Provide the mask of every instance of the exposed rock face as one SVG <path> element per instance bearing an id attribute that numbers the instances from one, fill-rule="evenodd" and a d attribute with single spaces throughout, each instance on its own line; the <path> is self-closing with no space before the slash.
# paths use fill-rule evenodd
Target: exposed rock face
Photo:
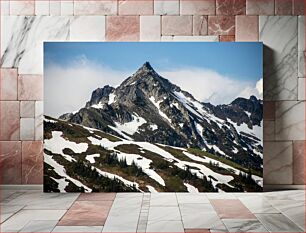
<path id="1" fill-rule="evenodd" d="M 101 130 L 128 139 L 158 143 L 180 147 L 193 147 L 200 148 L 221 157 L 226 157 L 246 167 L 261 169 L 262 163 L 262 137 L 261 132 L 263 102 L 252 95 L 249 99 L 238 98 L 228 105 L 220 105 L 216 106 L 198 101 L 190 94 L 161 76 L 147 62 L 116 88 L 106 86 L 93 91 L 91 99 L 84 107 L 74 114 L 65 114 L 59 118 Z"/>

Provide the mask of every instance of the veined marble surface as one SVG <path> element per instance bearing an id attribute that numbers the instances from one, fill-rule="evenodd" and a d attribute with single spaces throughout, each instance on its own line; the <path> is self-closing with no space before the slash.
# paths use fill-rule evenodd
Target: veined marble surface
<path id="1" fill-rule="evenodd" d="M 298 16 L 298 77 L 302 78 L 306 78 L 305 75 L 305 55 L 306 57 L 305 48 L 305 16 Z"/>
<path id="2" fill-rule="evenodd" d="M 43 41 L 64 41 L 69 40 L 70 21 L 70 17 L 52 16 L 25 16 L 3 16 L 1 19 L 1 67 L 18 67 L 19 74 L 43 74 Z"/>
<path id="3" fill-rule="evenodd" d="M 298 43 L 297 16 L 259 16 L 259 40 L 263 42 L 265 46 L 264 47 L 264 96 L 265 100 L 297 100 L 297 77 L 298 73 L 297 58 Z"/>

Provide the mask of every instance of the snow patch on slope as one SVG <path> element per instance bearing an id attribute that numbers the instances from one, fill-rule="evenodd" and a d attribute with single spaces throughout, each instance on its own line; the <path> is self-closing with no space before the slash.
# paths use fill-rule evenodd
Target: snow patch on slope
<path id="1" fill-rule="evenodd" d="M 170 122 L 170 124 L 172 123 L 171 119 L 163 112 L 162 112 L 160 108 L 160 102 L 161 104 L 162 100 L 156 102 L 155 98 L 156 97 L 152 96 L 149 98 L 150 100 L 153 104 L 158 110 L 160 115 L 164 118 L 169 122 Z"/>
<path id="2" fill-rule="evenodd" d="M 148 122 L 143 118 L 139 116 L 136 114 L 132 114 L 132 116 L 133 120 L 129 122 L 125 123 L 115 122 L 116 128 L 122 132 L 124 132 L 130 135 L 132 135 L 138 132 L 138 128 L 142 125 Z"/>

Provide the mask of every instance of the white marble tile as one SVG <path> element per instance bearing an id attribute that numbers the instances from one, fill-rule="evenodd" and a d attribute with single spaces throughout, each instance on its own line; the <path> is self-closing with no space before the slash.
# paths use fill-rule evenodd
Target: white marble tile
<path id="1" fill-rule="evenodd" d="M 279 213 L 281 212 L 277 210 L 263 197 L 255 197 L 257 198 L 251 197 L 241 197 L 240 200 L 252 213 Z M 260 232 L 259 230 L 258 232 Z"/>
<path id="2" fill-rule="evenodd" d="M 288 218 L 281 214 L 256 214 L 256 216 L 260 222 L 264 225 L 265 228 L 272 232 L 302 232 L 302 229 L 300 228 L 290 220 Z"/>
<path id="3" fill-rule="evenodd" d="M 257 220 L 250 220 L 232 219 L 224 219 L 222 220 L 229 232 L 270 232 Z"/>
<path id="4" fill-rule="evenodd" d="M 184 230 L 183 225 L 181 221 L 148 221 L 146 232 L 169 232 L 184 233 Z"/>
<path id="5" fill-rule="evenodd" d="M 90 232 L 95 232 L 93 233 L 101 232 L 103 228 L 103 226 L 56 226 L 53 230 L 53 232 L 57 233 L 60 232 L 72 232 L 70 233 L 83 232 L 85 233 Z"/>
<path id="6" fill-rule="evenodd" d="M 280 101 L 276 103 L 276 115 L 275 126 L 276 140 L 305 140 L 305 103 L 301 101 Z"/>
<path id="7" fill-rule="evenodd" d="M 34 15 L 35 11 L 35 1 L 33 0 L 10 0 L 10 15 Z"/>
<path id="8" fill-rule="evenodd" d="M 166 207 L 164 206 L 160 207 L 156 206 L 157 207 L 150 207 L 149 212 L 148 220 L 151 221 L 177 221 L 181 220 L 181 217 L 180 212 L 178 207 L 174 207 L 170 206 Z"/>
<path id="9" fill-rule="evenodd" d="M 275 121 L 268 120 L 264 120 L 263 135 L 263 137 L 264 141 L 275 141 Z"/>
<path id="10" fill-rule="evenodd" d="M 305 16 L 298 16 L 298 77 L 302 77 L 305 78 L 305 39 Z"/>
<path id="11" fill-rule="evenodd" d="M 298 98 L 299 102 L 301 100 L 306 100 L 305 95 L 305 90 L 306 88 L 305 84 L 306 85 L 305 81 L 306 79 L 304 78 L 298 78 Z"/>
<path id="12" fill-rule="evenodd" d="M 35 104 L 35 126 L 34 124 L 35 130 L 35 140 L 43 140 L 43 107 L 43 101 L 36 101 Z"/>
<path id="13" fill-rule="evenodd" d="M 57 16 L 61 15 L 61 1 L 55 1 L 51 0 L 50 3 L 50 15 L 53 16 Z"/>
<path id="14" fill-rule="evenodd" d="M 157 15 L 179 15 L 179 0 L 155 0 L 154 3 L 154 14 Z"/>
<path id="15" fill-rule="evenodd" d="M 1 7 L 1 14 L 2 16 L 7 15 L 11 14 L 10 13 L 10 1 L 8 0 L 3 0 L 5 1 L 0 1 Z"/>
<path id="16" fill-rule="evenodd" d="M 69 27 L 70 17 L 48 16 L 25 17 L 21 16 L 4 16 L 1 21 L 1 47 L 2 67 L 18 67 L 18 74 L 43 74 L 43 41 L 65 41 L 69 39 Z"/>
<path id="17" fill-rule="evenodd" d="M 1 230 L 5 232 L 9 232 L 11 231 L 13 232 L 21 230 L 28 222 L 35 220 L 58 220 L 65 214 L 66 210 L 21 210 L 6 221 L 1 225 Z"/>
<path id="18" fill-rule="evenodd" d="M 35 101 L 20 101 L 20 117 L 32 118 L 34 117 L 35 109 Z"/>
<path id="19" fill-rule="evenodd" d="M 265 100 L 297 100 L 297 52 L 298 48 L 297 31 L 297 16 L 259 16 L 259 27 L 260 31 L 259 40 L 264 43 L 264 83 L 265 87 L 264 92 L 264 96 Z"/>
<path id="20" fill-rule="evenodd" d="M 267 199 L 270 200 L 284 200 L 301 201 L 305 201 L 305 190 L 290 190 L 286 191 L 279 191 L 263 193 L 262 195 Z"/>
<path id="21" fill-rule="evenodd" d="M 115 15 L 117 14 L 118 6 L 118 2 L 115 0 L 105 0 L 101 1 L 74 1 L 74 15 Z"/>
<path id="22" fill-rule="evenodd" d="M 160 41 L 161 39 L 161 17 L 159 16 L 140 16 L 140 41 Z"/>
<path id="23" fill-rule="evenodd" d="M 219 40 L 218 36 L 162 36 L 161 39 L 161 41 L 176 41 L 180 42 L 191 41 L 198 42 L 196 41 L 209 42 L 218 42 Z"/>
<path id="24" fill-rule="evenodd" d="M 70 31 L 70 40 L 73 41 L 105 41 L 105 16 L 78 16 L 71 20 Z"/>
<path id="25" fill-rule="evenodd" d="M 61 14 L 62 16 L 66 16 L 73 15 L 73 1 L 71 0 L 62 0 L 61 3 Z"/>
<path id="26" fill-rule="evenodd" d="M 264 175 L 264 184 L 293 184 L 293 176 L 292 171 L 293 165 L 292 150 L 292 142 L 290 141 L 288 142 L 265 142 L 264 151 L 264 161 L 265 167 L 263 175 Z"/>
<path id="27" fill-rule="evenodd" d="M 236 199 L 235 195 L 232 193 L 206 193 L 206 195 L 208 198 L 209 199 Z"/>
<path id="28" fill-rule="evenodd" d="M 177 200 L 176 195 L 175 193 L 160 193 L 156 194 L 151 194 L 150 206 L 177 206 L 178 204 Z"/>
<path id="29" fill-rule="evenodd" d="M 47 0 L 36 0 L 35 3 L 35 15 L 39 16 L 42 15 L 48 15 L 46 16 L 50 15 L 50 2 Z"/>
<path id="30" fill-rule="evenodd" d="M 21 118 L 20 121 L 20 140 L 34 140 L 35 138 L 34 122 L 34 118 Z"/>
<path id="31" fill-rule="evenodd" d="M 1 223 L 5 221 L 13 215 L 19 211 L 25 206 L 23 205 L 15 205 L 1 204 L 0 206 L 1 210 L 0 221 Z"/>
<path id="32" fill-rule="evenodd" d="M 208 204 L 210 203 L 205 193 L 192 194 L 190 193 L 176 193 L 177 198 L 179 205 L 182 204 L 204 204 L 202 203 Z"/>
<path id="33" fill-rule="evenodd" d="M 22 228 L 20 232 L 51 232 L 54 228 L 58 222 L 57 220 L 52 220 L 54 221 L 48 220 L 34 220 L 32 221 L 31 221 Z"/>

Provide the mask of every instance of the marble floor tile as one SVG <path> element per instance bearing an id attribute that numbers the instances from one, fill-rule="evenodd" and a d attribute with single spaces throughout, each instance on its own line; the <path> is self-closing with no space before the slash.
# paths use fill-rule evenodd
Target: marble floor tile
<path id="1" fill-rule="evenodd" d="M 80 232 L 84 233 L 91 232 L 98 233 L 96 232 L 101 232 L 103 228 L 103 226 L 56 226 L 53 230 L 52 232 L 56 233 L 61 232 L 67 232 L 76 233 Z"/>
<path id="2" fill-rule="evenodd" d="M 183 215 L 193 215 L 195 210 L 199 214 L 203 213 L 212 212 L 216 213 L 215 209 L 213 207 L 210 203 L 206 204 L 189 204 L 183 203 L 185 204 L 180 204 L 179 207 L 182 214 Z"/>
<path id="3" fill-rule="evenodd" d="M 23 205 L 11 205 L 1 204 L 0 207 L 1 212 L 0 217 L 1 223 L 5 221 L 13 215 L 19 211 L 25 206 Z"/>
<path id="4" fill-rule="evenodd" d="M 35 221 L 31 221 L 26 225 L 22 228 L 20 232 L 51 232 L 54 228 L 56 225 L 58 221 L 54 220 L 53 221 L 39 220 L 33 220 Z"/>
<path id="5" fill-rule="evenodd" d="M 116 193 L 81 193 L 77 200 L 80 201 L 111 201 L 115 199 L 116 195 Z"/>
<path id="6" fill-rule="evenodd" d="M 248 220 L 230 219 L 223 219 L 223 222 L 228 230 L 230 231 L 228 232 L 270 232 L 257 220 Z"/>
<path id="7" fill-rule="evenodd" d="M 191 203 L 189 204 L 196 203 L 202 204 L 204 203 L 208 204 L 210 203 L 207 197 L 204 193 L 195 194 L 185 193 L 177 193 L 176 195 L 178 203 L 180 204 L 187 203 Z"/>
<path id="8" fill-rule="evenodd" d="M 253 213 L 281 213 L 273 207 L 265 198 L 261 197 L 255 197 L 257 198 L 251 197 L 243 197 L 238 199 Z"/>
<path id="9" fill-rule="evenodd" d="M 301 201 L 305 201 L 305 190 L 291 190 L 289 191 L 285 191 L 269 192 L 261 194 L 267 199 L 270 200 L 292 200 Z"/>
<path id="10" fill-rule="evenodd" d="M 199 214 L 195 212 L 194 213 L 193 215 L 183 215 L 182 213 L 182 218 L 183 224 L 185 229 L 207 229 L 226 230 L 223 223 L 215 212 L 208 212 Z"/>
<path id="11" fill-rule="evenodd" d="M 208 198 L 209 199 L 236 199 L 235 195 L 232 193 L 206 193 L 206 195 Z"/>
<path id="12" fill-rule="evenodd" d="M 176 195 L 175 193 L 162 193 L 158 194 L 151 194 L 150 206 L 177 206 L 178 204 L 177 200 Z"/>
<path id="13" fill-rule="evenodd" d="M 153 206 L 155 207 L 150 207 L 149 212 L 148 221 L 171 221 L 177 220 L 177 221 L 181 220 L 181 217 L 180 212 L 178 207 L 171 207 L 173 206 L 166 207 L 162 206 L 164 207 Z"/>
<path id="14" fill-rule="evenodd" d="M 260 222 L 264 225 L 265 228 L 272 232 L 302 232 L 304 231 L 293 222 L 283 215 L 281 214 L 256 214 L 256 216 Z"/>
<path id="15" fill-rule="evenodd" d="M 66 210 L 22 210 L 17 213 L 4 222 L 1 226 L 1 230 L 4 232 L 11 232 L 19 231 L 24 227 L 31 221 L 36 220 L 58 220 L 65 214 Z"/>
<path id="16" fill-rule="evenodd" d="M 171 232 L 180 233 L 184 233 L 184 230 L 183 225 L 181 221 L 148 221 L 146 232 L 148 233 L 159 232 Z"/>

